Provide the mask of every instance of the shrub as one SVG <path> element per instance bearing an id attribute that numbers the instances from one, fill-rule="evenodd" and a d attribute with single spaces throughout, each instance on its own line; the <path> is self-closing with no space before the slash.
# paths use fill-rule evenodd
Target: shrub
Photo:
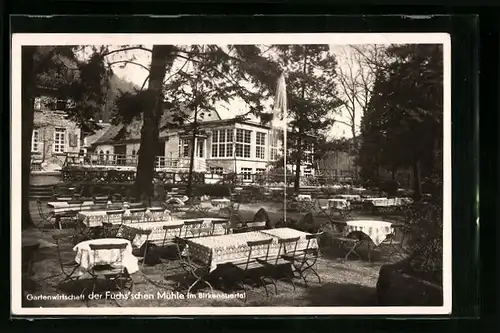
<path id="1" fill-rule="evenodd" d="M 418 202 L 410 205 L 405 213 L 405 225 L 409 236 L 408 245 L 410 252 L 409 261 L 411 273 L 433 282 L 441 283 L 442 278 L 443 250 L 443 231 L 442 206 L 429 203 Z"/>
<path id="2" fill-rule="evenodd" d="M 389 197 L 394 197 L 397 195 L 397 191 L 399 187 L 399 183 L 397 181 L 393 180 L 390 180 L 385 182 L 380 186 L 380 190 L 384 192 L 386 192 Z"/>

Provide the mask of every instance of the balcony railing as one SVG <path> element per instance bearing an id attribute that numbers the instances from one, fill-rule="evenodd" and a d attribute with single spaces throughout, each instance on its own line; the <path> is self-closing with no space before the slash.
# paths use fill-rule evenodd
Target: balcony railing
<path id="1" fill-rule="evenodd" d="M 110 154 L 87 154 L 67 153 L 64 165 L 69 166 L 98 167 L 121 167 L 136 168 L 138 163 L 138 155 Z M 163 156 L 156 156 L 155 163 L 155 168 L 160 169 L 189 169 L 190 160 L 187 158 L 167 158 Z M 193 169 L 196 171 L 206 171 L 206 164 L 204 159 L 195 157 Z"/>

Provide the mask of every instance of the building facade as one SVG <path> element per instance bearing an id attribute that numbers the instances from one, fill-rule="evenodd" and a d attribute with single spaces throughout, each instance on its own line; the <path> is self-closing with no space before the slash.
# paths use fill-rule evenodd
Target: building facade
<path id="1" fill-rule="evenodd" d="M 215 111 L 205 116 L 199 124 L 194 141 L 192 132 L 181 129 L 160 130 L 160 148 L 157 152 L 157 169 L 169 171 L 187 171 L 189 168 L 191 153 L 194 148 L 194 171 L 217 174 L 238 173 L 250 179 L 251 175 L 263 173 L 270 168 L 273 163 L 279 159 L 283 152 L 282 145 L 283 140 L 269 127 L 255 122 L 243 121 L 237 121 L 233 119 L 221 119 Z M 142 123 L 138 121 L 128 125 L 110 126 L 105 134 L 92 144 L 93 161 L 104 161 L 103 165 L 112 162 L 124 166 L 135 166 L 140 148 L 140 134 Z M 314 173 L 309 162 L 301 171 L 304 175 Z M 306 153 L 308 163 L 312 158 L 312 149 Z"/>
<path id="2" fill-rule="evenodd" d="M 32 135 L 31 150 L 31 163 L 33 171 L 44 171 L 51 172 L 60 170 L 64 162 L 67 153 L 80 153 L 81 130 L 77 123 L 69 119 L 65 111 L 67 102 L 63 100 L 59 100 L 46 96 L 39 96 L 35 98 L 34 113 L 34 123 Z"/>

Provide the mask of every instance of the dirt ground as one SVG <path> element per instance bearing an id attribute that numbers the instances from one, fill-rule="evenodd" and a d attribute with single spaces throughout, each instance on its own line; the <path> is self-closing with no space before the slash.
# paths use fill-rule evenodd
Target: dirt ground
<path id="1" fill-rule="evenodd" d="M 312 275 L 308 276 L 308 287 L 299 281 L 295 283 L 295 290 L 290 282 L 277 282 L 278 294 L 267 297 L 263 287 L 249 290 L 246 303 L 238 298 L 230 299 L 211 297 L 195 297 L 188 299 L 178 299 L 175 287 L 180 273 L 177 260 L 169 260 L 153 265 L 145 265 L 141 271 L 133 274 L 134 287 L 127 299 L 119 299 L 110 295 L 86 302 L 83 300 L 51 299 L 50 296 L 69 294 L 68 286 L 59 284 L 63 278 L 52 235 L 61 231 L 50 228 L 34 228 L 23 232 L 23 241 L 37 240 L 40 244 L 40 249 L 36 254 L 33 269 L 34 290 L 23 302 L 24 306 L 33 307 L 149 307 L 202 306 L 234 307 L 242 306 L 376 306 L 376 283 L 381 265 L 400 259 L 396 256 L 389 258 L 381 252 L 375 252 L 371 264 L 366 258 L 366 250 L 361 249 L 362 260 L 354 257 L 344 262 L 339 259 L 345 254 L 343 250 L 329 243 L 320 244 L 322 255 L 315 266 L 322 282 Z M 280 204 L 264 204 L 240 205 L 240 213 L 244 219 L 251 219 L 259 207 L 264 207 L 268 212 L 271 219 L 282 219 L 283 213 Z M 71 286 L 71 294 L 81 295 L 83 289 L 89 290 L 90 280 L 83 280 Z M 63 261 L 71 261 L 75 254 L 70 246 L 62 250 Z M 30 206 L 34 220 L 39 220 L 36 203 L 32 202 Z M 299 220 L 304 214 L 288 212 L 287 217 Z M 351 218 L 375 218 L 374 216 L 355 214 Z M 184 213 L 179 217 L 184 218 L 194 217 L 193 214 Z M 214 292 L 216 296 L 225 294 L 216 288 Z M 323 217 L 315 216 L 315 220 L 325 219 Z M 208 289 L 198 291 L 208 293 Z M 125 297 L 125 294 L 115 294 Z"/>

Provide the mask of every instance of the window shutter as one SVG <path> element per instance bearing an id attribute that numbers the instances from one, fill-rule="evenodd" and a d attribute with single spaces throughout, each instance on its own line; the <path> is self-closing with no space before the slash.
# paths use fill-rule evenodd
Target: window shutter
<path id="1" fill-rule="evenodd" d="M 70 134 L 69 137 L 69 146 L 72 147 L 76 147 L 78 146 L 77 142 L 78 138 L 77 134 Z"/>

